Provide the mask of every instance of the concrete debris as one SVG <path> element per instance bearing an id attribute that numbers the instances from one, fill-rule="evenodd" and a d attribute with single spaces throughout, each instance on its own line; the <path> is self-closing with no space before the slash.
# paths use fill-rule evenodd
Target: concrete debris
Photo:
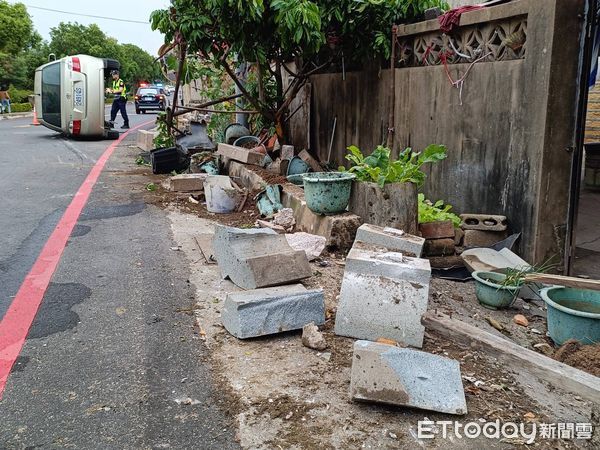
<path id="1" fill-rule="evenodd" d="M 136 144 L 141 150 L 145 151 L 149 151 L 155 148 L 154 142 L 154 138 L 159 135 L 158 131 L 152 130 L 146 131 L 148 130 L 137 130 L 137 140 Z"/>
<path id="2" fill-rule="evenodd" d="M 291 232 L 294 228 L 296 223 L 293 210 L 290 208 L 283 208 L 273 215 L 273 224 L 283 227 L 286 231 Z"/>
<path id="3" fill-rule="evenodd" d="M 290 247 L 285 237 L 269 229 L 239 229 L 216 224 L 213 245 L 215 256 L 220 268 L 223 278 L 230 278 L 235 284 L 244 289 L 253 289 L 290 283 L 310 277 L 312 273 L 305 251 L 295 250 Z"/>
<path id="4" fill-rule="evenodd" d="M 376 250 L 368 250 L 353 248 L 347 256 L 335 326 L 335 334 L 362 339 L 375 340 L 382 337 L 416 347 L 422 347 L 425 329 L 421 323 L 421 317 L 427 310 L 431 272 L 429 261 L 417 258 L 406 257 L 399 253 Z"/>
<path id="5" fill-rule="evenodd" d="M 219 156 L 246 164 L 261 165 L 264 158 L 264 154 L 259 152 L 255 152 L 242 147 L 239 147 L 223 143 L 219 143 L 217 152 L 216 152 Z"/>
<path id="6" fill-rule="evenodd" d="M 189 405 L 193 406 L 197 405 L 201 403 L 199 400 L 190 398 L 188 397 L 184 397 L 180 398 L 177 398 L 173 400 L 179 405 Z"/>
<path id="7" fill-rule="evenodd" d="M 529 264 L 507 248 L 498 251 L 488 248 L 479 248 L 466 250 L 460 255 L 469 271 L 499 271 L 503 269 L 510 268 L 526 270 L 532 268 Z"/>
<path id="8" fill-rule="evenodd" d="M 298 155 L 305 163 L 309 165 L 309 166 L 313 172 L 321 172 L 323 169 L 320 163 L 314 158 L 310 154 L 307 150 L 302 150 Z"/>
<path id="9" fill-rule="evenodd" d="M 363 222 L 358 215 L 350 213 L 339 214 L 328 216 L 316 214 L 309 209 L 305 201 L 303 189 L 298 186 L 287 184 L 282 194 L 282 203 L 284 207 L 292 208 L 294 211 L 294 216 L 296 220 L 296 229 L 300 231 L 323 236 L 327 239 L 327 246 L 343 250 L 351 248 L 354 242 L 357 230 Z"/>
<path id="10" fill-rule="evenodd" d="M 417 408 L 451 414 L 463 415 L 467 413 L 467 408 L 459 365 L 458 361 L 416 350 L 391 346 L 367 341 L 359 340 L 354 345 L 351 376 L 351 398 L 355 400 L 376 402 Z"/>
<path id="11" fill-rule="evenodd" d="M 306 254 L 309 261 L 313 261 L 321 255 L 326 245 L 326 237 L 315 235 L 303 232 L 298 232 L 291 234 L 286 234 L 285 236 L 290 247 L 296 250 L 303 250 Z"/>
<path id="12" fill-rule="evenodd" d="M 281 234 L 285 233 L 287 231 L 282 226 L 276 225 L 273 223 L 266 220 L 258 219 L 257 219 L 255 223 L 255 226 L 259 228 L 266 228 L 271 229 Z"/>
<path id="13" fill-rule="evenodd" d="M 499 242 L 507 238 L 508 234 L 507 230 L 503 231 L 493 231 L 469 230 L 464 230 L 463 246 L 473 248 L 490 247 Z"/>
<path id="14" fill-rule="evenodd" d="M 462 221 L 461 228 L 464 230 L 498 231 L 503 231 L 507 230 L 507 220 L 506 216 L 497 215 L 475 214 L 461 214 L 460 217 Z"/>
<path id="15" fill-rule="evenodd" d="M 425 241 L 424 238 L 408 234 L 401 230 L 388 227 L 381 227 L 369 224 L 363 224 L 357 230 L 355 242 L 359 241 L 377 246 L 386 248 L 390 251 L 400 252 L 408 256 L 421 257 L 422 252 Z"/>
<path id="16" fill-rule="evenodd" d="M 322 333 L 318 329 L 318 328 L 314 323 L 310 323 L 303 327 L 302 338 L 302 344 L 307 347 L 316 350 L 322 351 L 326 349 L 328 345 Z"/>
<path id="17" fill-rule="evenodd" d="M 204 187 L 207 210 L 214 213 L 231 213 L 238 209 L 245 201 L 247 197 L 247 193 L 233 185 L 230 178 L 226 176 L 215 175 L 206 177 L 204 183 Z"/>
<path id="18" fill-rule="evenodd" d="M 301 329 L 308 323 L 321 324 L 325 323 L 325 308 L 323 290 L 308 290 L 301 284 L 291 285 L 245 291 L 228 294 L 226 298 L 222 312 L 222 322 L 227 331 L 236 337 L 242 339 L 278 333 L 291 330 Z"/>
<path id="19" fill-rule="evenodd" d="M 201 173 L 194 173 L 192 174 L 181 174 L 174 176 L 170 177 L 166 182 L 166 186 L 169 191 L 176 192 L 187 192 L 202 191 L 204 188 L 204 184 L 209 174 Z"/>
<path id="20" fill-rule="evenodd" d="M 281 158 L 284 160 L 291 160 L 295 155 L 295 147 L 292 145 L 283 145 L 281 148 Z"/>

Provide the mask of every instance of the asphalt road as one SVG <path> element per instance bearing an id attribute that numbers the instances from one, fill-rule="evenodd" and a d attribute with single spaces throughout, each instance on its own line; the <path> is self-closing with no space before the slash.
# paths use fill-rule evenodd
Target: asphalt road
<path id="1" fill-rule="evenodd" d="M 183 253 L 171 250 L 173 243 L 169 223 L 164 211 L 144 203 L 140 195 L 133 190 L 127 172 L 132 166 L 131 151 L 125 152 L 135 136 L 130 134 L 116 150 L 96 184 L 65 249 L 19 357 L 14 365 L 0 404 L 0 448 L 144 449 L 149 448 L 236 448 L 234 430 L 222 408 L 222 398 L 213 386 L 205 352 L 193 327 L 193 318 L 184 312 L 194 303 L 194 292 L 187 279 L 187 265 Z M 51 233 L 93 165 L 111 141 L 71 141 L 45 128 L 29 126 L 31 119 L 0 120 L 0 231 L 0 319 L 4 314 Z M 138 116 L 132 113 L 131 127 L 153 118 L 150 114 Z M 185 398 L 192 399 L 194 404 L 185 404 Z"/>

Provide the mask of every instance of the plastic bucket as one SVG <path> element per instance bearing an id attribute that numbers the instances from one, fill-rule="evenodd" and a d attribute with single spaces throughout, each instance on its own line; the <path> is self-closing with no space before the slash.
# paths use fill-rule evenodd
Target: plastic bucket
<path id="1" fill-rule="evenodd" d="M 231 185 L 230 177 L 226 176 L 222 176 L 216 175 L 207 177 L 203 184 L 204 188 L 207 210 L 213 213 L 230 213 L 234 211 L 239 204 L 240 192 Z"/>
<path id="2" fill-rule="evenodd" d="M 303 174 L 303 179 L 306 203 L 309 209 L 318 214 L 329 215 L 341 213 L 345 211 L 348 205 L 350 199 L 352 180 L 356 177 L 354 174 L 343 172 L 317 172 Z"/>
<path id="3" fill-rule="evenodd" d="M 548 287 L 541 290 L 541 295 L 548 307 L 547 320 L 549 335 L 558 346 L 570 339 L 575 339 L 583 344 L 592 344 L 600 342 L 600 291 L 594 291 L 561 287 Z"/>

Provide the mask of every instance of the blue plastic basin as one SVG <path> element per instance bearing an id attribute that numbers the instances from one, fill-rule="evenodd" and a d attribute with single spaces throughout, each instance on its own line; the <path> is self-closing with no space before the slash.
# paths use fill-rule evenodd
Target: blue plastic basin
<path id="1" fill-rule="evenodd" d="M 558 346 L 570 339 L 575 339 L 584 344 L 594 344 L 600 342 L 600 291 L 594 291 L 561 287 L 548 287 L 541 290 L 541 295 L 548 307 L 547 319 L 549 335 Z"/>

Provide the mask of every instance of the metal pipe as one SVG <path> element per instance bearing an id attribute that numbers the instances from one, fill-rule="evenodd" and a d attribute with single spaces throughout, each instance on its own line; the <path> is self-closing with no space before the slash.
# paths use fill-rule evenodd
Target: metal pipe
<path id="1" fill-rule="evenodd" d="M 396 98 L 395 100 L 396 86 L 396 72 L 395 67 L 397 39 L 397 27 L 395 24 L 392 28 L 392 38 L 391 61 L 390 67 L 392 72 L 391 77 L 391 99 L 389 108 L 388 123 L 388 131 L 386 145 L 388 148 L 392 149 L 394 136 L 395 106 Z"/>

